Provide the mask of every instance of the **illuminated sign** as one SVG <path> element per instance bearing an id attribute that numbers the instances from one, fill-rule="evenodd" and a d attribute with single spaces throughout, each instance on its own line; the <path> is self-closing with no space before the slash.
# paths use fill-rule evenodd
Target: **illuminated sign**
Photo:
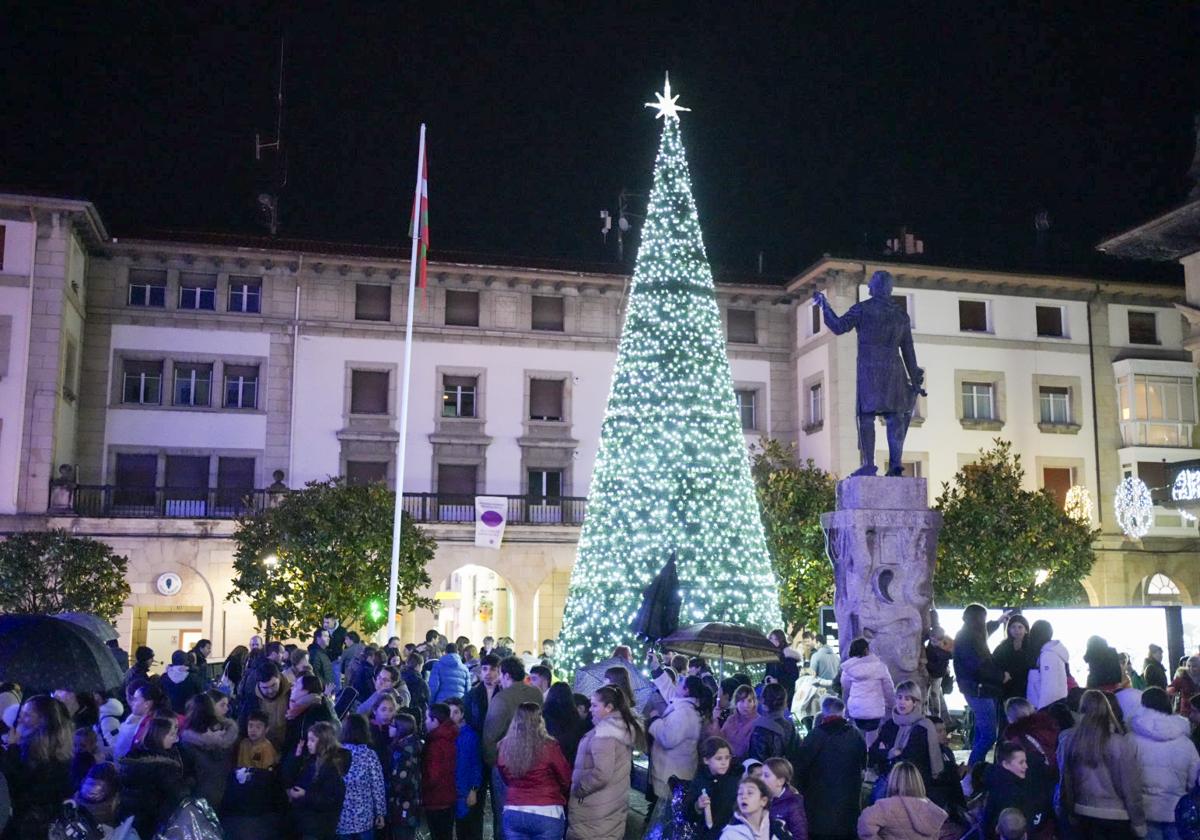
<path id="1" fill-rule="evenodd" d="M 1180 470 L 1177 474 L 1171 490 L 1171 498 L 1176 501 L 1195 501 L 1200 500 L 1200 469 L 1190 468 Z"/>

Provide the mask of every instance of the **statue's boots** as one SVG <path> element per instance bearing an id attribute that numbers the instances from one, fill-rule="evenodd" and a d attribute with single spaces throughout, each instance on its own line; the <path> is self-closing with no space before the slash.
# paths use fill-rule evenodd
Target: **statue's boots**
<path id="1" fill-rule="evenodd" d="M 877 475 L 878 470 L 874 463 L 868 463 L 863 465 L 851 474 L 853 476 L 873 476 Z"/>

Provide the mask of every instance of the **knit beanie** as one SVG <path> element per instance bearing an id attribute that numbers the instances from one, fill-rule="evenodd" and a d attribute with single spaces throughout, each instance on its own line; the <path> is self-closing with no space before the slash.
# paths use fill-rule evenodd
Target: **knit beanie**
<path id="1" fill-rule="evenodd" d="M 155 655 L 154 651 L 150 648 L 146 646 L 139 646 L 135 652 L 135 661 L 140 664 L 144 664 L 148 665 L 153 662 Z"/>

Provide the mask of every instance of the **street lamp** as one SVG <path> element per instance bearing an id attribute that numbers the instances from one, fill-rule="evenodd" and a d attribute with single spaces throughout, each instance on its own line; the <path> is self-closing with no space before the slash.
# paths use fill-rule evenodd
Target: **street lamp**
<path id="1" fill-rule="evenodd" d="M 262 562 L 265 568 L 268 582 L 269 584 L 273 574 L 279 563 L 279 559 L 276 554 L 272 553 L 263 558 Z M 271 627 L 272 617 L 271 612 L 272 600 L 268 599 L 267 614 L 265 632 L 265 643 L 269 644 L 271 640 Z M 273 592 L 270 597 L 273 599 Z"/>

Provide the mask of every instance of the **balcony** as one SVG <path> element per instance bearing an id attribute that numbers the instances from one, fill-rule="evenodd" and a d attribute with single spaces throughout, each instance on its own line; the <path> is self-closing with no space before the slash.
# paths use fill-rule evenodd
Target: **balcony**
<path id="1" fill-rule="evenodd" d="M 140 487 L 105 485 L 77 485 L 70 491 L 69 504 L 51 508 L 51 513 L 70 513 L 82 517 L 197 519 L 231 519 L 266 509 L 284 491 L 261 489 L 253 490 Z M 507 501 L 509 525 L 581 525 L 586 511 L 586 497 L 503 496 Z M 473 523 L 475 518 L 474 496 L 432 493 L 405 493 L 402 507 L 417 523 Z"/>

